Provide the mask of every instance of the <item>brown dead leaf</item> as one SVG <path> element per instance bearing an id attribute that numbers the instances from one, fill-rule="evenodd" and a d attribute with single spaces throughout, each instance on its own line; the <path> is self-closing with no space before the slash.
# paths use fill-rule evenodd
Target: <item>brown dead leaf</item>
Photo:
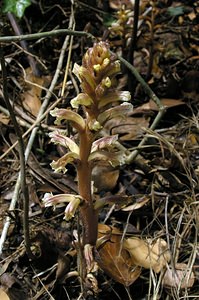
<path id="1" fill-rule="evenodd" d="M 154 242 L 152 239 L 149 239 L 143 240 L 137 237 L 132 237 L 125 240 L 124 241 L 123 247 L 128 251 L 131 256 L 132 262 L 136 265 L 149 269 L 153 269 L 156 273 L 159 273 L 165 266 L 170 260 L 170 254 L 168 250 L 167 244 L 163 239 L 159 238 Z"/>
<path id="2" fill-rule="evenodd" d="M 42 86 L 44 85 L 44 81 L 45 81 L 43 77 L 37 77 L 33 75 L 31 69 L 29 68 L 27 69 L 26 70 L 26 79 L 24 89 L 23 95 L 22 93 L 21 98 L 25 109 L 31 113 L 32 115 L 37 116 L 38 113 L 41 106 L 41 98 Z"/>
<path id="3" fill-rule="evenodd" d="M 123 141 L 135 139 L 143 133 L 143 128 L 148 128 L 149 124 L 149 119 L 144 117 L 130 117 L 122 118 L 124 117 L 118 118 L 113 118 L 107 122 L 106 121 L 105 128 L 110 133 L 114 135 L 119 135 L 119 139 Z"/>
<path id="4" fill-rule="evenodd" d="M 194 285 L 195 279 L 194 273 L 191 270 L 191 273 L 187 265 L 183 263 L 179 263 L 175 265 L 175 269 L 174 270 L 170 268 L 166 271 L 162 282 L 165 287 L 172 288 L 178 288 L 183 289 L 190 288 Z"/>
<path id="5" fill-rule="evenodd" d="M 100 258 L 98 262 L 99 266 L 111 277 L 116 281 L 126 286 L 130 286 L 140 275 L 141 269 L 133 264 L 127 251 L 125 250 L 120 251 L 121 249 L 121 241 L 122 233 L 118 230 L 103 224 L 99 224 L 99 231 L 98 238 L 104 239 L 104 243 L 99 250 L 99 254 Z"/>
<path id="6" fill-rule="evenodd" d="M 173 99 L 161 98 L 160 100 L 162 104 L 163 105 L 167 108 L 175 107 L 181 105 L 185 105 L 185 103 L 180 99 Z M 140 106 L 133 111 L 139 110 L 137 111 L 142 110 L 151 110 L 158 111 L 159 109 L 155 102 L 152 100 L 150 100 L 150 101 Z"/>

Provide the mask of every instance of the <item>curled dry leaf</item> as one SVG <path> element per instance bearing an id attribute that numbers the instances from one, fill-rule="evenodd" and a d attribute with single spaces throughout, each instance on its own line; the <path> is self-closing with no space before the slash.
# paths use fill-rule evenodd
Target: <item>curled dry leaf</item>
<path id="1" fill-rule="evenodd" d="M 146 204 L 150 199 L 149 197 L 145 196 L 139 199 L 139 200 L 132 204 L 128 206 L 123 208 L 122 210 L 125 211 L 131 211 L 136 210 L 140 208 Z"/>
<path id="2" fill-rule="evenodd" d="M 99 224 L 98 238 L 104 241 L 99 248 L 99 254 L 100 258 L 98 262 L 99 266 L 111 277 L 116 281 L 126 286 L 129 286 L 140 276 L 141 268 L 133 264 L 127 251 L 123 249 L 121 251 L 121 244 L 122 232 L 116 229 L 103 224 Z"/>
<path id="3" fill-rule="evenodd" d="M 178 288 L 183 289 L 190 288 L 194 285 L 195 279 L 194 273 L 191 270 L 191 273 L 187 265 L 183 263 L 179 263 L 175 265 L 175 269 L 170 268 L 166 271 L 162 282 L 165 287 L 172 288 Z"/>
<path id="4" fill-rule="evenodd" d="M 168 249 L 167 243 L 163 239 L 159 238 L 154 242 L 154 240 L 150 239 L 143 240 L 139 238 L 135 237 L 132 237 L 125 240 L 124 241 L 123 247 L 128 251 L 134 264 L 148 269 L 152 269 L 157 273 L 159 273 L 165 266 L 170 260 L 170 253 Z"/>

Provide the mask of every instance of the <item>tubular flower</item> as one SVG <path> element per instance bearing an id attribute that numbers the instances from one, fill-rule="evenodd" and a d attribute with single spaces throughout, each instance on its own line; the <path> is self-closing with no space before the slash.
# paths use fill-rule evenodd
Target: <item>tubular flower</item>
<path id="1" fill-rule="evenodd" d="M 55 208 L 56 206 L 66 202 L 70 202 L 69 203 L 66 207 L 65 211 L 65 215 L 64 219 L 68 220 L 75 216 L 74 215 L 82 200 L 82 198 L 80 195 L 66 194 L 53 195 L 52 193 L 46 193 L 43 198 L 42 200 L 43 200 L 45 207 L 53 206 Z"/>
<path id="2" fill-rule="evenodd" d="M 69 203 L 66 207 L 65 211 L 65 215 L 64 219 L 67 221 L 71 219 L 73 216 L 74 218 L 74 215 L 81 202 L 81 198 L 79 197 L 74 197 Z"/>

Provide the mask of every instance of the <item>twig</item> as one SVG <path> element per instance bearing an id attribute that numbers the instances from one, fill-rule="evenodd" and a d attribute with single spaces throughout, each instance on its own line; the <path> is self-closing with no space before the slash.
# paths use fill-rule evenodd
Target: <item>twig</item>
<path id="1" fill-rule="evenodd" d="M 38 39 L 42 38 L 55 36 L 59 35 L 63 35 L 72 36 L 70 35 L 77 36 L 87 36 L 87 38 L 94 39 L 96 38 L 91 34 L 87 32 L 81 31 L 76 31 L 68 29 L 59 29 L 57 30 L 56 30 L 45 32 L 30 34 L 15 36 L 10 36 L 0 37 L 0 42 L 5 42 L 10 43 L 15 41 L 30 40 Z"/>
<path id="2" fill-rule="evenodd" d="M 38 127 L 34 127 L 39 124 L 43 118 L 43 117 L 49 113 L 49 109 L 47 112 L 46 110 L 48 103 L 58 79 L 63 64 L 64 56 L 65 52 L 68 46 L 69 36 L 69 34 L 65 39 L 62 47 L 59 59 L 55 73 L 49 89 L 46 95 L 43 103 L 38 114 L 37 118 L 35 122 L 26 133 L 27 136 L 27 132 L 31 132 L 31 133 L 28 144 L 25 151 L 25 161 L 27 161 L 29 155 L 36 135 L 38 130 Z M 0 240 L 0 254 L 2 254 L 3 248 L 3 247 L 11 221 L 10 217 L 7 217 L 3 228 Z M 13 210 L 15 207 L 17 200 L 20 186 L 21 178 L 21 174 L 19 173 L 15 187 L 14 194 L 10 204 L 9 210 Z M 52 105 L 55 107 L 61 99 L 59 99 Z M 70 23 L 69 21 L 69 27 L 71 24 Z"/>
<path id="3" fill-rule="evenodd" d="M 140 83 L 143 87 L 148 96 L 155 102 L 160 110 L 164 109 L 165 108 L 162 104 L 160 100 L 152 90 L 142 77 L 138 72 L 135 67 L 122 57 L 118 55 L 117 55 L 119 60 L 128 68 L 135 77 Z"/>
<path id="4" fill-rule="evenodd" d="M 20 182 L 21 188 L 23 195 L 23 211 L 24 215 L 23 220 L 23 227 L 25 244 L 27 253 L 29 258 L 32 259 L 34 258 L 34 255 L 32 254 L 30 241 L 29 228 L 28 216 L 29 208 L 29 195 L 27 186 L 26 181 L 26 165 L 25 161 L 24 152 L 25 149 L 21 131 L 20 127 L 17 121 L 12 107 L 9 100 L 7 86 L 7 74 L 6 70 L 5 61 L 2 49 L 1 50 L 0 55 L 1 59 L 1 63 L 3 82 L 3 91 L 4 99 L 10 114 L 10 117 L 14 126 L 14 127 L 18 141 L 19 146 L 20 168 L 20 175 L 21 179 Z"/>
<path id="5" fill-rule="evenodd" d="M 154 130 L 164 114 L 165 113 L 166 107 L 163 106 L 160 100 L 141 76 L 138 72 L 130 63 L 120 56 L 118 54 L 118 58 L 131 72 L 140 83 L 149 97 L 155 102 L 159 109 L 159 111 L 151 126 L 150 127 L 151 130 Z M 148 138 L 146 135 L 139 144 L 136 150 L 135 150 L 128 155 L 126 159 L 126 163 L 130 163 L 136 158 L 139 153 L 141 149 L 140 148 L 147 142 Z"/>

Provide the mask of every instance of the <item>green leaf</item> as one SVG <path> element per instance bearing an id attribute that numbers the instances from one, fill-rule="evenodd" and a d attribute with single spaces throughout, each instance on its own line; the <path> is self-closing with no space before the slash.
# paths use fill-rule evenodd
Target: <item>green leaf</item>
<path id="1" fill-rule="evenodd" d="M 19 18 L 21 18 L 24 14 L 24 12 L 27 7 L 31 5 L 31 0 L 4 0 L 3 7 L 3 12 L 5 13 L 10 12 L 14 14 Z"/>
<path id="2" fill-rule="evenodd" d="M 176 7 L 169 7 L 167 10 L 167 11 L 169 14 L 169 15 L 173 17 L 183 15 L 184 13 L 184 7 L 182 6 L 178 6 Z"/>

